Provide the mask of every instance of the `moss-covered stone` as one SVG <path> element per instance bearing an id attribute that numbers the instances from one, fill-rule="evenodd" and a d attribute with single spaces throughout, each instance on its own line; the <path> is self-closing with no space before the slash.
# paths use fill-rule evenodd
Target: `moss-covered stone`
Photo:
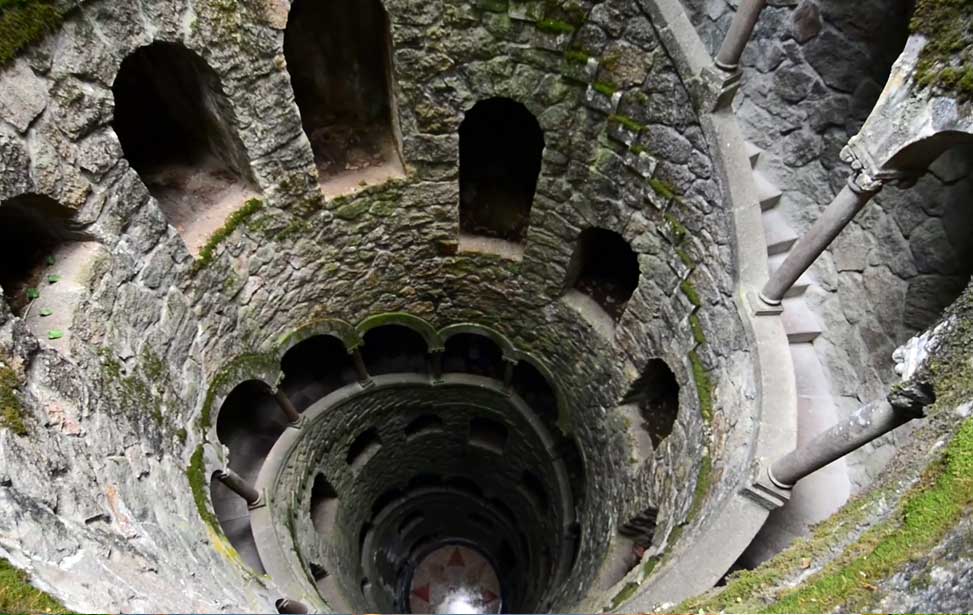
<path id="1" fill-rule="evenodd" d="M 0 428 L 8 429 L 18 436 L 25 436 L 29 434 L 24 418 L 24 412 L 23 407 L 17 395 L 17 391 L 23 383 L 16 371 L 12 368 L 9 360 L 0 357 Z"/>
<path id="2" fill-rule="evenodd" d="M 25 49 L 40 40 L 46 35 L 57 30 L 63 21 L 65 13 L 49 0 L 0 0 L 0 66 L 9 62 Z"/>
<path id="3" fill-rule="evenodd" d="M 916 80 L 919 85 L 947 92 L 963 100 L 973 99 L 973 5 L 967 0 L 918 0 L 911 23 L 912 32 L 924 35 L 930 39 L 921 53 L 916 70 Z"/>
<path id="4" fill-rule="evenodd" d="M 187 477 L 197 510 L 202 520 L 216 533 L 222 533 L 218 521 L 209 506 L 208 486 L 203 455 L 204 451 L 203 446 L 199 445 L 191 456 L 190 463 L 186 470 Z"/>
<path id="5" fill-rule="evenodd" d="M 200 252 L 199 256 L 193 264 L 191 271 L 195 274 L 207 267 L 212 261 L 220 244 L 227 238 L 240 226 L 263 208 L 264 204 L 260 199 L 253 198 L 249 200 L 239 209 L 230 215 L 223 226 L 213 233 Z"/>

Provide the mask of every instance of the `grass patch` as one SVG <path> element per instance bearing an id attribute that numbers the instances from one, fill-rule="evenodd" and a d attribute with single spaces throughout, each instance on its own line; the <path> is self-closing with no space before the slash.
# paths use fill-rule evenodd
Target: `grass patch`
<path id="1" fill-rule="evenodd" d="M 634 582 L 628 582 L 623 588 L 612 600 L 610 610 L 614 610 L 629 600 L 635 593 L 639 586 L 639 584 Z"/>
<path id="2" fill-rule="evenodd" d="M 591 57 L 590 55 L 582 51 L 578 50 L 570 50 L 565 53 L 565 58 L 567 61 L 575 64 L 586 65 Z"/>
<path id="3" fill-rule="evenodd" d="M 687 279 L 680 283 L 680 287 L 683 293 L 694 307 L 698 308 L 702 306 L 702 303 L 697 290 L 691 282 Z"/>
<path id="4" fill-rule="evenodd" d="M 9 62 L 25 49 L 40 40 L 46 35 L 58 30 L 64 18 L 64 14 L 49 0 L 0 0 L 0 66 Z"/>
<path id="5" fill-rule="evenodd" d="M 28 575 L 12 566 L 8 561 L 0 558 L 0 613 L 15 615 L 39 613 L 71 613 L 52 597 L 30 585 Z"/>
<path id="6" fill-rule="evenodd" d="M 695 340 L 697 344 L 702 344 L 706 343 L 706 338 L 700 321 L 698 315 L 692 314 L 689 319 L 690 326 Z"/>
<path id="7" fill-rule="evenodd" d="M 219 245 L 241 225 L 264 207 L 263 203 L 260 199 L 254 198 L 249 200 L 239 209 L 230 215 L 223 226 L 212 234 L 192 266 L 192 273 L 195 275 L 211 263 Z"/>
<path id="8" fill-rule="evenodd" d="M 22 383 L 20 377 L 4 360 L 0 360 L 0 428 L 10 429 L 15 435 L 26 436 L 29 432 L 24 419 L 24 412 L 23 407 L 16 393 Z"/>
<path id="9" fill-rule="evenodd" d="M 973 421 L 967 420 L 953 439 L 939 462 L 932 464 L 919 484 L 904 497 L 895 514 L 889 521 L 868 531 L 838 559 L 799 588 L 786 593 L 764 612 L 777 613 L 822 611 L 833 612 L 838 605 L 854 610 L 857 606 L 870 604 L 875 582 L 888 577 L 912 559 L 928 553 L 961 518 L 967 508 L 973 504 Z"/>

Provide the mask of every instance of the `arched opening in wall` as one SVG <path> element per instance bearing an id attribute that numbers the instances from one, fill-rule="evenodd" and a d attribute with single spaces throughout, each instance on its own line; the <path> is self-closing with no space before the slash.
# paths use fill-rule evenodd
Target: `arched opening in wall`
<path id="1" fill-rule="evenodd" d="M 319 335 L 303 341 L 291 348 L 283 357 L 281 363 L 284 378 L 280 386 L 298 411 L 302 412 L 314 403 L 339 388 L 357 382 L 357 375 L 352 358 L 342 341 L 330 335 Z"/>
<path id="2" fill-rule="evenodd" d="M 626 240 L 616 232 L 600 228 L 589 228 L 582 232 L 578 239 L 569 267 L 565 286 L 569 293 L 573 291 L 590 299 L 615 321 L 620 319 L 629 300 L 638 286 L 640 271 L 637 255 Z"/>
<path id="3" fill-rule="evenodd" d="M 324 194 L 329 197 L 353 191 L 362 183 L 375 184 L 403 174 L 394 128 L 394 107 L 391 80 L 392 71 L 390 26 L 388 16 L 380 0 L 296 0 L 292 3 L 284 40 L 284 50 L 296 102 L 300 110 L 304 130 L 310 141 Z"/>
<path id="4" fill-rule="evenodd" d="M 679 411 L 679 394 L 680 388 L 674 374 L 667 364 L 662 359 L 651 359 L 642 374 L 631 386 L 621 404 L 637 408 L 641 427 L 650 439 L 652 451 L 657 449 L 665 438 L 672 432 Z"/>
<path id="5" fill-rule="evenodd" d="M 418 332 L 401 325 L 386 325 L 371 329 L 365 333 L 363 340 L 362 355 L 368 371 L 371 376 L 392 373 L 428 373 L 428 347 L 424 338 Z"/>
<path id="6" fill-rule="evenodd" d="M 325 475 L 319 472 L 315 476 L 312 487 L 310 505 L 312 526 L 321 536 L 328 536 L 335 526 L 339 504 L 339 500 L 337 492 Z"/>
<path id="7" fill-rule="evenodd" d="M 502 350 L 494 341 L 487 337 L 475 334 L 464 333 L 451 336 L 446 341 L 443 356 L 443 372 L 451 372 L 468 373 L 501 380 L 504 373 L 504 363 Z"/>
<path id="8" fill-rule="evenodd" d="M 133 51 L 122 63 L 113 86 L 115 112 L 113 125 L 127 160 L 159 203 L 169 223 L 180 233 L 191 253 L 197 253 L 213 232 L 224 224 L 225 219 L 255 195 L 248 155 L 236 132 L 237 122 L 217 75 L 199 55 L 178 44 L 157 42 Z"/>
<path id="9" fill-rule="evenodd" d="M 275 607 L 278 613 L 282 615 L 286 614 L 293 615 L 301 615 L 309 613 L 307 606 L 299 602 L 283 598 L 276 600 Z"/>
<path id="10" fill-rule="evenodd" d="M 424 414 L 411 419 L 404 429 L 407 441 L 415 438 L 434 433 L 444 433 L 444 428 L 443 421 L 439 416 L 432 414 Z"/>
<path id="11" fill-rule="evenodd" d="M 552 434 L 559 433 L 558 422 L 559 418 L 557 398 L 553 387 L 539 370 L 528 361 L 519 361 L 514 368 L 511 385 L 514 392 L 521 397 Z"/>
<path id="12" fill-rule="evenodd" d="M 84 284 L 83 266 L 87 264 L 91 245 L 80 243 L 91 239 L 72 222 L 75 211 L 46 196 L 34 194 L 25 194 L 0 202 L 0 287 L 7 302 L 13 312 L 21 316 L 31 302 L 36 300 L 40 303 L 37 312 L 52 310 L 48 318 L 69 323 L 78 299 L 77 295 Z"/>
<path id="13" fill-rule="evenodd" d="M 359 435 L 352 443 L 348 450 L 346 461 L 354 472 L 359 471 L 380 449 L 382 445 L 381 438 L 376 428 L 370 428 Z"/>
<path id="14" fill-rule="evenodd" d="M 973 273 L 973 212 L 969 205 L 969 196 L 973 190 L 973 147 L 968 137 L 958 145 L 954 145 L 935 161 L 930 168 L 930 172 L 913 190 L 923 190 L 919 199 L 910 199 L 892 211 L 907 241 L 917 275 L 908 279 L 904 303 L 903 322 L 905 330 L 895 342 L 904 343 L 908 337 L 931 327 L 941 318 L 946 308 L 956 301 L 969 284 Z"/>
<path id="15" fill-rule="evenodd" d="M 461 242 L 469 238 L 487 238 L 522 244 L 526 241 L 531 209 L 541 168 L 544 145 L 544 135 L 538 121 L 524 105 L 508 98 L 491 98 L 477 103 L 467 113 L 460 127 L 460 220 Z"/>
<path id="16" fill-rule="evenodd" d="M 476 417 L 470 420 L 470 433 L 469 440 L 470 444 L 493 452 L 502 455 L 506 447 L 507 441 L 509 435 L 508 430 L 505 425 L 497 421 L 482 417 Z"/>
<path id="17" fill-rule="evenodd" d="M 229 459 L 228 466 L 250 485 L 255 485 L 261 467 L 268 453 L 288 424 L 286 416 L 281 410 L 266 384 L 255 379 L 240 384 L 229 394 L 220 408 L 217 420 L 217 435 L 219 442 L 229 449 Z M 211 480 L 210 491 L 215 514 L 226 536 L 243 559 L 255 570 L 263 570 L 251 529 L 249 513 L 245 500 L 233 492 L 220 481 Z"/>

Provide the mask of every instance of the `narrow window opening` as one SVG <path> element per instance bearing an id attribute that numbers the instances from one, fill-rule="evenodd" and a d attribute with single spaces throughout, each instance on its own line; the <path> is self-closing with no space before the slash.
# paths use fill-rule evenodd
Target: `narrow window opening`
<path id="1" fill-rule="evenodd" d="M 135 50 L 123 61 L 113 86 L 115 105 L 114 127 L 127 160 L 159 203 L 170 224 L 175 227 L 192 253 L 197 253 L 216 229 L 222 226 L 227 216 L 255 195 L 247 152 L 236 133 L 237 121 L 222 88 L 219 77 L 200 56 L 178 44 L 159 42 Z"/>
<path id="2" fill-rule="evenodd" d="M 602 228 L 590 228 L 581 233 L 573 256 L 568 269 L 566 288 L 577 292 L 591 299 L 615 321 L 620 319 L 629 300 L 638 286 L 640 270 L 637 256 L 625 239 L 617 233 Z"/>
<path id="3" fill-rule="evenodd" d="M 342 342 L 338 338 L 328 335 L 320 335 L 305 340 L 296 345 L 285 354 L 281 362 L 281 366 L 285 376 L 280 386 L 298 411 L 303 412 L 311 405 L 341 387 L 357 382 L 357 376 L 351 356 Z"/>
<path id="4" fill-rule="evenodd" d="M 320 582 L 327 578 L 329 575 L 328 571 L 324 567 L 319 564 L 315 562 L 310 562 L 310 569 L 312 577 L 315 582 Z"/>
<path id="5" fill-rule="evenodd" d="M 460 127 L 460 234 L 491 238 L 521 244 L 526 241 L 531 209 L 538 182 L 544 146 L 544 135 L 537 120 L 524 105 L 506 98 L 492 98 L 476 103 L 468 113 Z"/>
<path id="6" fill-rule="evenodd" d="M 471 420 L 470 425 L 470 437 L 469 441 L 471 445 L 489 450 L 498 454 L 502 454 L 505 449 L 508 437 L 508 430 L 503 424 L 490 419 L 477 417 Z"/>
<path id="7" fill-rule="evenodd" d="M 377 429 L 371 428 L 359 435 L 349 447 L 346 459 L 348 465 L 356 472 L 367 463 L 368 460 L 380 450 L 382 443 Z"/>
<path id="8" fill-rule="evenodd" d="M 300 110 L 304 130 L 310 141 L 323 190 L 328 197 L 353 191 L 362 183 L 375 184 L 403 175 L 393 128 L 393 108 L 391 82 L 391 37 L 388 17 L 380 0 L 296 0 L 292 3 L 284 40 L 284 50 L 296 102 Z"/>
<path id="9" fill-rule="evenodd" d="M 283 598 L 276 601 L 275 606 L 278 613 L 282 614 L 287 614 L 300 615 L 309 613 L 308 608 L 303 604 L 299 602 Z"/>
<path id="10" fill-rule="evenodd" d="M 637 406 L 642 428 L 646 432 L 651 440 L 653 449 L 657 449 L 665 438 L 672 432 L 679 411 L 679 385 L 673 372 L 665 362 L 659 359 L 653 359 L 648 364 L 641 375 L 632 385 L 622 403 Z"/>
<path id="11" fill-rule="evenodd" d="M 425 339 L 417 332 L 407 327 L 399 325 L 386 325 L 369 330 L 364 334 L 362 353 L 369 373 L 373 376 L 391 373 L 428 373 L 428 348 Z"/>
<path id="12" fill-rule="evenodd" d="M 503 378 L 504 369 L 503 354 L 501 348 L 492 340 L 484 336 L 464 333 L 452 336 L 445 342 L 445 351 L 443 357 L 443 368 L 445 372 L 469 373 L 499 380 Z"/>
<path id="13" fill-rule="evenodd" d="M 444 428 L 442 419 L 436 415 L 422 415 L 412 420 L 404 429 L 407 440 L 433 433 L 442 433 Z"/>
<path id="14" fill-rule="evenodd" d="M 75 266 L 71 261 L 80 242 L 88 240 L 88 236 L 79 231 L 71 220 L 75 212 L 51 198 L 37 194 L 23 194 L 0 203 L 0 286 L 11 310 L 21 315 L 32 300 L 34 289 L 41 293 L 40 301 L 47 306 L 58 299 L 54 297 L 70 282 L 73 289 L 76 282 L 63 279 L 68 271 L 83 267 L 85 262 Z M 61 286 L 50 286 L 47 282 L 48 275 L 57 275 L 62 279 L 58 282 Z"/>
<path id="15" fill-rule="evenodd" d="M 313 527 L 320 535 L 329 535 L 335 524 L 338 508 L 338 494 L 332 485 L 322 473 L 318 473 L 315 477 L 311 494 L 311 518 Z"/>

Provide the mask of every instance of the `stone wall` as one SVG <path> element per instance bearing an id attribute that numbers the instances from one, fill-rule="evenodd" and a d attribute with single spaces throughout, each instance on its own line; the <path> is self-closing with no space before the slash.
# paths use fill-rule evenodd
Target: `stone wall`
<path id="1" fill-rule="evenodd" d="M 732 235 L 709 149 L 685 89 L 643 8 L 628 0 L 581 3 L 545 18 L 541 2 L 388 1 L 394 50 L 395 99 L 408 178 L 325 203 L 319 194 L 311 150 L 293 100 L 281 46 L 288 5 L 283 1 L 178 0 L 148 3 L 89 2 L 72 12 L 61 29 L 0 72 L 6 104 L 0 124 L 0 201 L 26 192 L 44 193 L 77 210 L 76 218 L 110 253 L 90 265 L 88 292 L 78 306 L 67 360 L 4 311 L 0 346 L 27 379 L 19 391 L 29 436 L 0 429 L 0 456 L 6 473 L 0 487 L 0 551 L 73 608 L 88 611 L 269 610 L 277 590 L 245 567 L 207 519 L 206 485 L 193 484 L 226 461 L 216 446 L 195 457 L 203 442 L 215 443 L 216 381 L 233 356 L 274 351 L 281 338 L 318 317 L 338 317 L 354 323 L 374 313 L 408 311 L 439 326 L 470 321 L 490 325 L 545 362 L 562 390 L 569 392 L 570 424 L 584 454 L 588 475 L 579 562 L 555 608 L 568 606 L 583 593 L 617 526 L 651 504 L 661 510 L 656 544 L 661 555 L 677 526 L 700 523 L 748 470 L 746 417 L 758 400 L 746 330 L 735 305 Z M 110 86 L 125 55 L 157 39 L 177 42 L 198 53 L 218 74 L 263 201 L 228 223 L 223 239 L 195 261 L 123 156 L 110 124 L 113 105 Z M 543 126 L 547 146 L 522 260 L 458 252 L 457 126 L 475 100 L 506 95 L 527 105 Z M 591 225 L 622 233 L 639 255 L 642 275 L 638 290 L 609 338 L 560 296 L 578 232 Z M 633 473 L 624 422 L 612 410 L 651 357 L 665 358 L 681 384 L 681 409 L 675 430 L 654 457 Z"/>

